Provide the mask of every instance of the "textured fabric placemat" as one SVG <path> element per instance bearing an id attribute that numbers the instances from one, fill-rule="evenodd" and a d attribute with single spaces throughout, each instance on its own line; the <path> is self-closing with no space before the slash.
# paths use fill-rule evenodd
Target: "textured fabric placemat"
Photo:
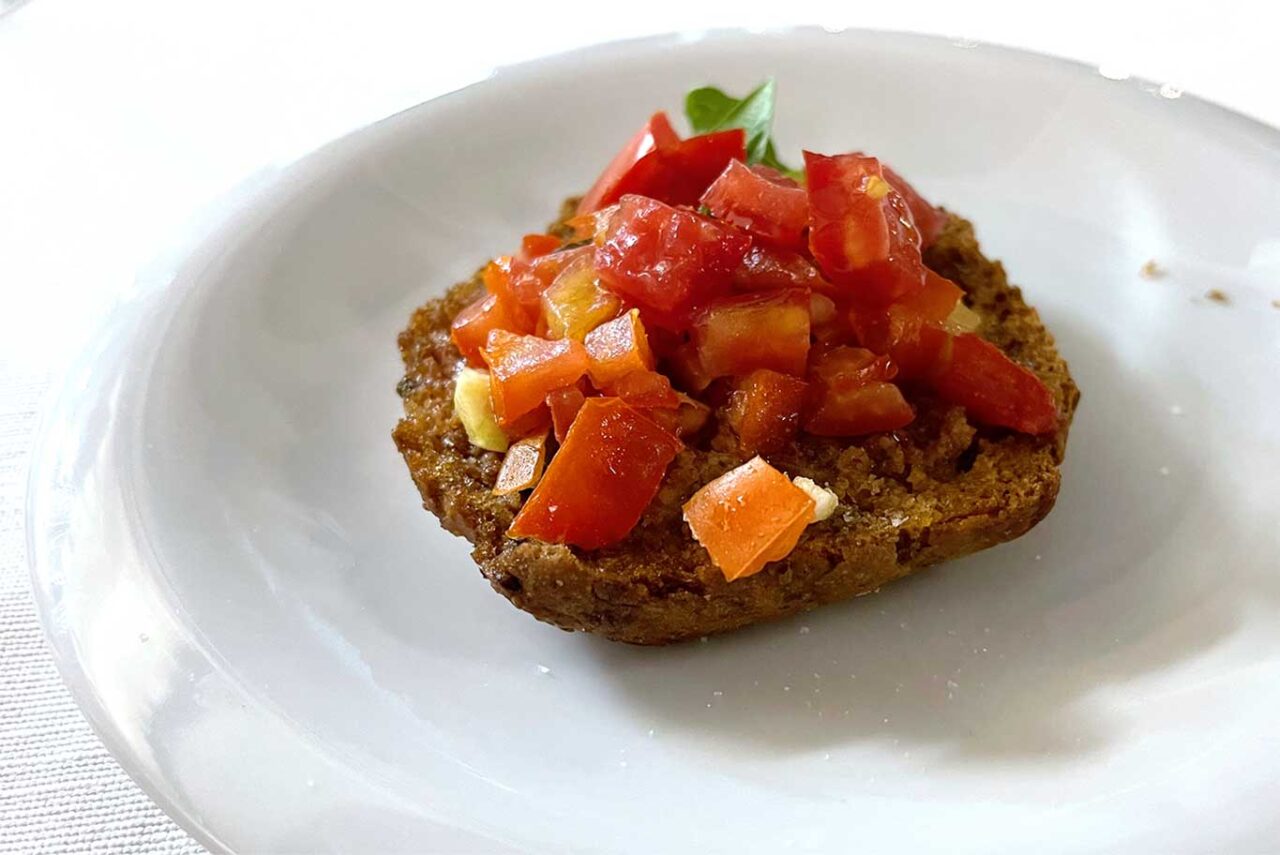
<path id="1" fill-rule="evenodd" d="M 205 851 L 158 808 L 111 757 L 83 717 L 60 678 L 35 613 L 26 560 L 24 512 L 27 462 L 38 407 L 47 382 L 44 377 L 17 374 L 12 368 L 0 364 L 0 853 L 90 852 L 115 853 L 199 853 Z"/>

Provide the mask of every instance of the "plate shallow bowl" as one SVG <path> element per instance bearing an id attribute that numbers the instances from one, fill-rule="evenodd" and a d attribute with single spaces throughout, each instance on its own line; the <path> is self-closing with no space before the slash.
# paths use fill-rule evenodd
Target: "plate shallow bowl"
<path id="1" fill-rule="evenodd" d="M 853 840 L 869 851 L 1189 851 L 1274 848 L 1280 836 L 1273 795 L 1280 780 L 1280 591 L 1279 556 L 1280 357 L 1280 134 L 1206 103 L 1138 81 L 1113 82 L 1082 66 L 1020 52 L 892 33 L 797 31 L 659 38 L 599 47 L 501 71 L 494 79 L 387 119 L 320 150 L 253 195 L 169 275 L 153 279 L 111 317 L 48 414 L 32 470 L 29 531 L 36 595 L 65 678 L 112 751 L 165 808 L 210 847 L 241 850 L 625 852 L 839 850 Z M 865 149 L 887 158 L 929 196 L 974 219 L 988 254 L 1001 258 L 1055 333 L 1083 391 L 1057 510 L 1027 537 L 840 606 L 700 644 L 657 650 L 630 649 L 540 625 L 489 591 L 458 541 L 424 513 L 388 433 L 398 415 L 396 334 L 412 309 L 549 219 L 562 197 L 584 186 L 640 118 L 705 81 L 742 91 L 767 73 L 779 81 L 777 129 L 784 151 Z M 1152 257 L 1167 272 L 1155 280 L 1138 275 Z M 1229 306 L 1203 298 L 1214 287 L 1230 295 Z"/>

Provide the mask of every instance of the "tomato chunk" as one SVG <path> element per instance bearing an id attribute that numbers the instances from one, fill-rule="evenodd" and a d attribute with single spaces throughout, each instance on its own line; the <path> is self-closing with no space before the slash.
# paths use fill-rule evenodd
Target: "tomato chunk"
<path id="1" fill-rule="evenodd" d="M 656 422 L 681 439 L 691 436 L 701 431 L 710 419 L 711 407 L 681 392 L 676 392 L 677 404 L 675 408 L 657 408 L 649 410 L 647 414 Z"/>
<path id="2" fill-rule="evenodd" d="M 653 151 L 636 163 L 619 182 L 612 198 L 606 197 L 606 204 L 628 194 L 642 195 L 673 205 L 695 205 L 709 186 L 731 161 L 745 159 L 745 132 L 739 128 L 692 137 Z"/>
<path id="3" fill-rule="evenodd" d="M 599 326 L 586 335 L 584 342 L 589 359 L 589 374 L 594 385 L 601 389 L 630 373 L 651 370 L 655 362 L 638 310 L 633 309 L 623 315 Z"/>
<path id="4" fill-rule="evenodd" d="M 586 373 L 588 362 L 586 351 L 580 343 L 569 340 L 551 341 L 534 336 L 518 335 L 500 330 L 493 330 L 481 355 L 490 369 L 492 405 L 499 425 L 508 431 L 524 416 L 541 407 L 550 392 L 573 384 Z"/>
<path id="5" fill-rule="evenodd" d="M 544 431 L 532 436 L 526 437 L 510 445 L 506 452 L 492 492 L 496 495 L 506 495 L 531 488 L 537 483 L 543 472 L 546 454 L 546 433 Z"/>
<path id="6" fill-rule="evenodd" d="M 1013 361 L 996 346 L 971 333 L 954 336 L 951 341 L 950 354 L 945 364 L 930 380 L 932 386 L 945 401 L 962 406 L 975 419 L 986 424 L 1004 427 L 1035 435 L 1049 433 L 1056 429 L 1058 421 L 1056 404 L 1052 393 L 1034 373 Z"/>
<path id="7" fill-rule="evenodd" d="M 555 251 L 562 243 L 561 239 L 553 235 L 547 234 L 536 233 L 525 235 L 522 239 L 520 256 L 521 260 L 528 261 Z"/>
<path id="8" fill-rule="evenodd" d="M 516 332 L 533 332 L 536 328 L 541 310 L 541 297 L 563 269 L 584 257 L 589 257 L 592 250 L 586 246 L 537 257 L 528 261 L 508 256 L 498 258 L 489 263 L 483 273 L 483 281 L 487 290 L 498 297 L 508 312 L 520 325 Z"/>
<path id="9" fill-rule="evenodd" d="M 849 336 L 851 328 L 836 304 L 832 299 L 821 293 L 813 292 L 810 296 L 810 320 L 811 330 L 814 340 L 820 343 L 834 343 Z"/>
<path id="10" fill-rule="evenodd" d="M 708 373 L 701 363 L 696 346 L 692 341 L 686 341 L 677 346 L 664 360 L 665 372 L 684 390 L 700 393 L 705 390 L 715 378 Z"/>
<path id="11" fill-rule="evenodd" d="M 881 305 L 910 296 L 923 286 L 924 268 L 920 252 L 920 236 L 912 222 L 905 200 L 884 177 L 878 160 L 856 154 L 827 156 L 805 151 L 810 217 L 809 246 L 825 277 L 845 290 L 851 299 L 867 304 Z"/>
<path id="12" fill-rule="evenodd" d="M 581 199 L 576 214 L 588 214 L 608 205 L 617 200 L 622 195 L 617 186 L 638 161 L 658 148 L 668 148 L 679 142 L 679 137 L 672 127 L 664 111 L 658 111 L 632 137 L 610 162 L 591 188 Z"/>
<path id="13" fill-rule="evenodd" d="M 796 252 L 765 246 L 752 245 L 734 273 L 734 284 L 739 290 L 750 291 L 790 288 L 806 288 L 816 290 L 831 290 L 832 286 L 824 280 L 816 267 L 802 255 Z"/>
<path id="14" fill-rule="evenodd" d="M 740 160 L 732 160 L 701 197 L 700 201 L 715 216 L 742 228 L 767 243 L 787 249 L 798 250 L 805 247 L 805 230 L 808 226 L 808 202 L 806 192 L 793 180 L 772 169 L 762 166 L 748 166 Z"/>
<path id="15" fill-rule="evenodd" d="M 618 397 L 633 407 L 648 409 L 653 408 L 674 409 L 679 406 L 680 400 L 669 379 L 664 375 L 652 370 L 637 370 L 622 376 L 604 387 L 606 394 Z"/>
<path id="16" fill-rule="evenodd" d="M 555 390 L 548 394 L 546 401 L 551 415 L 554 437 L 558 443 L 562 444 L 573 421 L 587 397 L 580 386 L 576 385 Z"/>
<path id="17" fill-rule="evenodd" d="M 912 297 L 886 307 L 863 308 L 855 307 L 851 315 L 851 322 L 862 345 L 878 353 L 888 354 L 899 368 L 901 378 L 910 380 L 926 378 L 940 367 L 950 348 L 950 333 L 962 330 L 951 321 L 962 307 L 963 291 L 954 282 L 926 269 L 924 287 Z"/>
<path id="18" fill-rule="evenodd" d="M 684 517 L 694 536 L 708 552 L 712 561 L 724 574 L 726 580 L 732 581 L 758 573 L 767 563 L 785 558 L 794 548 L 813 515 L 815 502 L 806 492 L 793 484 L 783 473 L 756 457 L 705 485 L 692 496 L 683 508 Z"/>
<path id="19" fill-rule="evenodd" d="M 728 415 L 729 422 L 738 435 L 741 452 L 749 456 L 758 452 L 768 454 L 780 450 L 793 441 L 800 427 L 801 414 L 806 398 L 807 383 L 795 377 L 766 369 L 757 369 L 742 379 L 731 394 Z"/>
<path id="20" fill-rule="evenodd" d="M 657 492 L 667 467 L 684 445 L 670 433 L 617 398 L 590 398 L 584 403 L 557 454 L 515 518 L 507 534 L 514 538 L 532 537 L 545 542 L 571 544 L 584 549 L 596 549 L 622 540 L 630 533 Z"/>
<path id="21" fill-rule="evenodd" d="M 570 338 L 581 342 L 586 334 L 603 323 L 616 317 L 621 308 L 621 300 L 600 285 L 593 263 L 593 253 L 588 252 L 573 259 L 563 268 L 541 296 L 541 309 L 542 327 L 550 338 Z"/>
<path id="22" fill-rule="evenodd" d="M 902 196 L 910 211 L 915 225 L 920 234 L 922 249 L 932 245 L 941 233 L 948 220 L 948 215 L 942 210 L 929 203 L 904 179 L 887 165 L 882 165 L 884 177 Z"/>
<path id="23" fill-rule="evenodd" d="M 734 269 L 739 265 L 750 244 L 750 238 L 738 230 L 687 210 L 677 209 L 652 199 L 625 195 L 595 252 L 595 266 L 605 287 L 639 307 L 646 322 L 678 331 L 686 326 L 694 310 L 729 289 Z"/>
<path id="24" fill-rule="evenodd" d="M 485 366 L 481 353 L 491 331 L 497 329 L 512 331 L 517 329 L 519 325 L 496 295 L 487 294 L 460 311 L 451 324 L 450 337 L 469 364 L 481 368 Z"/>
<path id="25" fill-rule="evenodd" d="M 758 367 L 803 376 L 810 344 L 809 295 L 800 289 L 734 296 L 713 302 L 697 322 L 693 330 L 693 339 L 697 346 L 700 364 L 709 376 L 744 375 Z"/>
<path id="26" fill-rule="evenodd" d="M 897 372 L 887 357 L 861 348 L 837 346 L 816 355 L 809 372 L 810 392 L 804 427 L 808 433 L 825 436 L 853 436 L 902 428 L 914 419 L 914 413 L 897 386 L 889 382 Z"/>

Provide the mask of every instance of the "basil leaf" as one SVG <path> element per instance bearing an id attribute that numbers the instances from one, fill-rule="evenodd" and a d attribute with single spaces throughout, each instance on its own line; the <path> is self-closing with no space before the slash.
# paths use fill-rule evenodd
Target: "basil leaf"
<path id="1" fill-rule="evenodd" d="M 746 133 L 747 163 L 761 163 L 794 177 L 801 176 L 798 171 L 785 166 L 778 158 L 770 137 L 774 110 L 775 83 L 771 77 L 742 99 L 737 99 L 714 87 L 703 87 L 688 92 L 685 101 L 685 112 L 695 135 L 741 127 Z"/>

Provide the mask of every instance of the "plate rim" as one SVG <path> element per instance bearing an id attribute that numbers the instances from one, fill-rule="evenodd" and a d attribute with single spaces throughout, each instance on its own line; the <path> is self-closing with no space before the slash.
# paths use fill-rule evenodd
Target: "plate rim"
<path id="1" fill-rule="evenodd" d="M 37 524 L 49 500 L 46 473 L 56 470 L 62 456 L 53 441 L 52 426 L 82 393 L 76 381 L 86 375 L 98 353 L 117 338 L 123 322 L 136 326 L 139 319 L 130 315 L 172 289 L 186 263 L 252 208 L 252 203 L 275 197 L 288 179 L 328 155 L 411 112 L 416 112 L 562 64 L 595 61 L 619 49 L 659 52 L 662 48 L 716 42 L 793 37 L 821 33 L 831 37 L 884 37 L 914 41 L 941 51 L 980 50 L 1086 74 L 1099 74 L 1098 64 L 1068 56 L 999 42 L 909 30 L 804 24 L 764 28 L 730 27 L 675 31 L 597 42 L 511 64 L 496 65 L 487 76 L 372 120 L 353 125 L 342 133 L 273 167 L 266 181 L 239 183 L 192 213 L 218 209 L 216 218 L 197 227 L 196 233 L 177 237 L 171 232 L 135 263 L 135 275 L 152 260 L 179 249 L 178 262 L 165 272 L 162 283 L 119 299 L 86 333 L 43 393 L 29 445 L 23 507 L 26 551 L 33 605 L 45 640 L 61 680 L 94 733 L 125 773 L 168 817 L 210 852 L 232 852 L 217 832 L 143 769 L 137 754 L 128 747 L 123 731 L 104 706 L 66 628 L 61 626 L 49 587 L 51 567 L 42 559 L 52 535 Z M 1280 128 L 1250 114 L 1185 90 L 1174 99 L 1211 112 L 1280 151 Z M 1155 91 L 1161 84 L 1145 77 L 1132 75 L 1107 79 L 1119 86 Z"/>

